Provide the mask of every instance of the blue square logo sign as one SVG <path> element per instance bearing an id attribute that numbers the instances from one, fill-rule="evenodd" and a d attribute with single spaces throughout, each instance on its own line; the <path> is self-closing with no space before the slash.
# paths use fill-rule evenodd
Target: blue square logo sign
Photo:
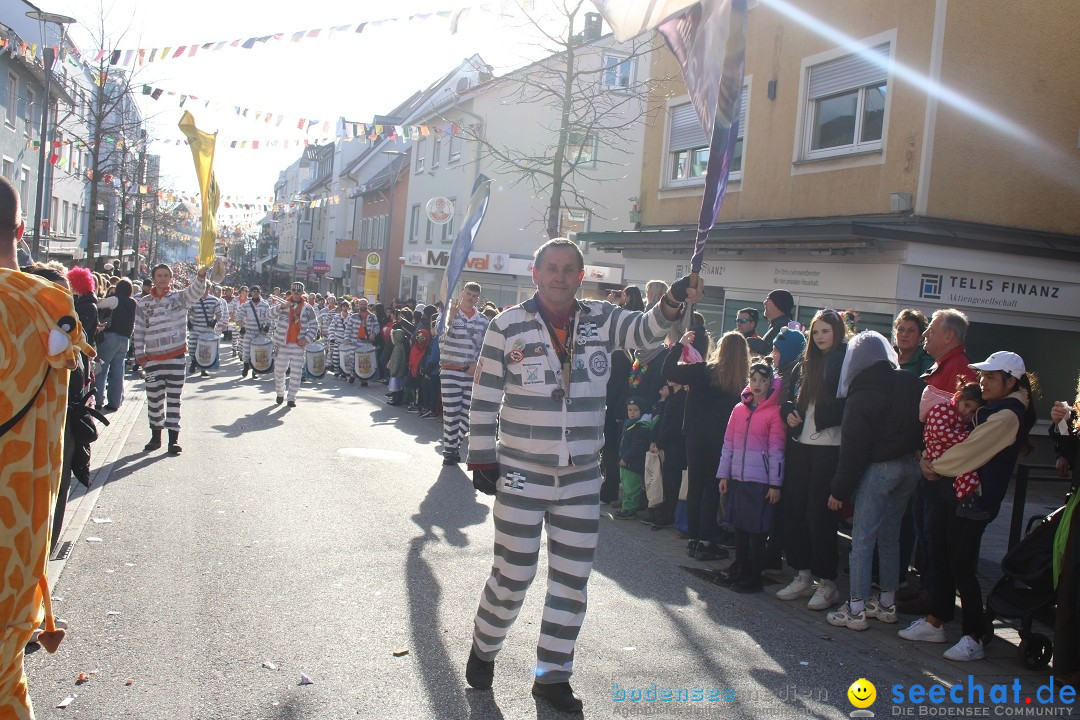
<path id="1" fill-rule="evenodd" d="M 943 281 L 943 276 L 939 274 L 929 274 L 925 273 L 921 275 L 919 293 L 919 298 L 940 300 Z"/>

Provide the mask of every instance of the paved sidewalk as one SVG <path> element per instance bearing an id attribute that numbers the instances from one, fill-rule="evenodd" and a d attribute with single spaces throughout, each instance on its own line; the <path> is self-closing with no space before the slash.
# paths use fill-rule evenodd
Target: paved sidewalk
<path id="1" fill-rule="evenodd" d="M 873 655 L 877 663 L 885 663 L 890 672 L 889 681 L 899 683 L 943 682 L 948 685 L 973 675 L 983 684 L 1010 683 L 1017 677 L 1026 691 L 1031 692 L 1050 677 L 1052 669 L 1028 670 L 1018 658 L 1019 635 L 1016 628 L 999 620 L 995 622 L 995 640 L 986 646 L 987 659 L 968 663 L 956 663 L 944 659 L 941 654 L 959 638 L 959 621 L 950 624 L 947 644 L 917 643 L 901 640 L 896 633 L 918 616 L 901 615 L 897 624 L 888 625 L 872 621 L 869 631 L 859 632 L 831 626 L 825 621 L 825 613 L 807 610 L 806 600 L 790 602 L 779 601 L 772 595 L 788 583 L 794 572 L 786 570 L 766 572 L 766 592 L 753 596 L 739 595 L 721 586 L 713 585 L 717 594 L 729 593 L 733 597 L 760 597 L 754 609 L 769 615 L 778 623 L 802 631 L 794 634 L 815 637 L 834 648 L 836 659 L 844 665 L 857 664 L 859 656 Z M 674 563 L 697 577 L 725 568 L 731 559 L 702 563 L 686 556 L 686 540 L 680 538 L 674 529 L 655 531 L 640 522 L 618 521 L 602 516 L 603 521 L 655 553 L 657 561 Z M 984 597 L 1002 575 L 1000 561 L 1007 547 L 1012 502 L 1010 493 L 997 519 L 989 526 L 983 539 L 979 573 Z M 1047 513 L 1063 504 L 1067 486 L 1061 483 L 1032 480 L 1029 485 L 1024 518 Z M 842 573 L 838 581 L 842 599 L 847 597 L 847 577 Z M 846 554 L 850 545 L 841 541 L 841 568 L 846 567 Z M 1053 629 L 1036 623 L 1035 630 L 1053 638 Z"/>

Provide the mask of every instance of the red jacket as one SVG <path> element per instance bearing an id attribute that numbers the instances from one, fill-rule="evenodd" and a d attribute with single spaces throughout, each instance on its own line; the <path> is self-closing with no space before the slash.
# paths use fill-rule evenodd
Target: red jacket
<path id="1" fill-rule="evenodd" d="M 430 338 L 430 332 L 423 329 L 417 329 L 413 336 L 413 341 L 410 349 L 409 364 L 409 375 L 414 378 L 420 376 L 420 365 L 427 350 Z"/>
<path id="2" fill-rule="evenodd" d="M 948 394 L 955 393 L 960 378 L 965 383 L 978 381 L 975 371 L 968 367 L 970 361 L 963 346 L 958 346 L 948 352 L 936 362 L 922 378 L 929 385 Z"/>

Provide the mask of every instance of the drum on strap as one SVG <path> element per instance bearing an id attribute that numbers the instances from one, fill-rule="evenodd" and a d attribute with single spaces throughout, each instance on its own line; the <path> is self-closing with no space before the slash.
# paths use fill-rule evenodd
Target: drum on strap
<path id="1" fill-rule="evenodd" d="M 261 334 L 252 339 L 250 349 L 250 361 L 254 369 L 258 372 L 269 372 L 273 367 L 273 344 L 271 338 L 265 334 Z"/>
<path id="2" fill-rule="evenodd" d="M 374 377 L 378 370 L 377 355 L 377 349 L 373 344 L 365 342 L 358 342 L 355 348 L 354 359 L 354 373 L 362 380 L 369 380 Z"/>
<path id="3" fill-rule="evenodd" d="M 326 354 L 325 347 L 322 343 L 316 342 L 312 342 L 307 345 L 305 349 L 305 369 L 310 376 L 316 378 L 320 378 L 324 376 L 326 369 Z"/>
<path id="4" fill-rule="evenodd" d="M 356 348 L 355 343 L 347 340 L 340 343 L 337 349 L 339 366 L 343 373 L 351 373 L 354 366 L 354 356 Z"/>
<path id="5" fill-rule="evenodd" d="M 219 336 L 215 333 L 211 331 L 205 331 L 197 333 L 197 340 L 195 352 L 195 360 L 197 365 L 203 368 L 211 368 L 217 366 L 219 346 Z"/>

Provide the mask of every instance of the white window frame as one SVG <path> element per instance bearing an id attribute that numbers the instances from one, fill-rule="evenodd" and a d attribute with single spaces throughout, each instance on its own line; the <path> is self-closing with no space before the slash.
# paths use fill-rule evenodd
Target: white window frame
<path id="1" fill-rule="evenodd" d="M 636 58 L 631 58 L 628 54 L 605 50 L 601 60 L 601 83 L 604 89 L 619 92 L 629 92 L 634 84 L 636 71 Z M 618 68 L 624 64 L 627 69 L 625 86 L 618 81 L 622 73 L 618 72 Z M 612 74 L 613 82 L 609 82 L 609 74 Z M 610 59 L 617 61 L 609 65 Z"/>
<path id="2" fill-rule="evenodd" d="M 2 158 L 2 168 L 3 176 L 5 177 L 14 185 L 17 180 L 15 173 L 15 159 L 4 155 Z"/>
<path id="3" fill-rule="evenodd" d="M 572 208 L 564 206 L 560 208 L 559 225 L 559 231 L 561 236 L 566 237 L 568 232 L 565 228 L 564 223 L 568 221 L 583 224 L 583 229 L 579 231 L 577 230 L 571 232 L 589 232 L 591 223 L 591 211 L 581 208 Z M 582 216 L 579 219 L 575 214 Z"/>
<path id="4" fill-rule="evenodd" d="M 585 133 L 585 139 L 586 143 L 574 143 L 574 136 L 579 136 L 583 134 L 576 130 L 570 129 L 567 134 L 566 159 L 572 163 L 577 159 L 577 147 L 587 147 L 591 146 L 591 151 L 587 150 L 582 153 L 582 157 L 577 163 L 576 167 L 595 167 L 597 163 L 598 145 L 598 137 L 593 133 Z"/>
<path id="5" fill-rule="evenodd" d="M 411 206 L 410 215 L 409 244 L 417 244 L 419 239 L 419 227 L 422 218 L 421 213 L 421 208 L 420 204 L 415 204 Z"/>
<path id="6" fill-rule="evenodd" d="M 441 162 L 442 137 L 439 130 L 433 130 L 433 146 L 431 166 L 432 169 L 439 167 Z"/>
<path id="7" fill-rule="evenodd" d="M 8 107 L 6 108 L 5 121 L 6 125 L 15 132 L 17 126 L 19 95 L 18 91 L 19 81 L 18 76 L 12 72 L 8 73 L 7 101 Z"/>
<path id="8" fill-rule="evenodd" d="M 461 137 L 453 132 L 453 128 L 451 128 L 448 143 L 448 156 L 449 154 L 448 165 L 460 160 L 462 144 Z"/>
<path id="9" fill-rule="evenodd" d="M 426 159 L 425 149 L 426 137 L 423 137 L 416 141 L 416 157 L 414 169 L 414 173 L 417 174 L 424 172 Z"/>
<path id="10" fill-rule="evenodd" d="M 448 198 L 455 209 L 455 212 L 447 223 L 443 224 L 441 228 L 441 239 L 443 243 L 453 242 L 455 238 L 454 227 L 456 217 L 457 205 L 457 201 L 456 197 Z"/>
<path id="11" fill-rule="evenodd" d="M 667 104 L 664 138 L 664 154 L 662 160 L 662 173 L 659 188 L 668 190 L 702 186 L 705 182 L 706 169 L 700 175 L 677 179 L 673 178 L 676 152 L 688 152 L 688 161 L 692 160 L 694 153 L 709 149 L 709 138 L 702 137 L 703 145 L 694 144 L 693 146 L 677 151 L 671 149 L 671 125 L 675 109 L 690 106 L 689 95 L 670 99 Z M 742 141 L 742 160 L 739 170 L 732 170 L 729 174 L 729 183 L 741 182 L 746 164 L 747 132 L 749 124 L 749 110 L 752 94 L 752 75 L 746 75 L 742 91 L 743 101 L 741 105 L 739 133 L 737 139 Z"/>
<path id="12" fill-rule="evenodd" d="M 29 166 L 23 165 L 21 167 L 19 188 L 22 201 L 20 204 L 25 217 L 29 204 L 27 200 L 30 196 L 30 185 L 29 180 L 31 171 Z"/>
<path id="13" fill-rule="evenodd" d="M 793 163 L 807 162 L 860 155 L 884 155 L 892 97 L 894 88 L 892 66 L 894 60 L 896 44 L 896 29 L 858 41 L 857 47 L 843 47 L 802 59 L 798 110 L 796 144 L 793 156 Z M 813 70 L 838 60 L 855 56 L 862 50 L 873 49 L 886 44 L 887 68 L 882 70 L 873 80 L 854 81 L 849 85 L 838 86 L 833 92 L 810 97 L 810 79 Z M 816 125 L 817 105 L 821 100 L 852 92 L 857 90 L 856 121 L 854 143 L 815 150 L 811 150 Z M 860 137 L 863 127 L 866 90 L 879 86 L 883 81 L 885 85 L 885 102 L 882 121 L 881 139 L 862 141 Z"/>
<path id="14" fill-rule="evenodd" d="M 428 217 L 425 228 L 425 244 L 430 246 L 433 242 L 433 234 L 434 223 Z"/>

